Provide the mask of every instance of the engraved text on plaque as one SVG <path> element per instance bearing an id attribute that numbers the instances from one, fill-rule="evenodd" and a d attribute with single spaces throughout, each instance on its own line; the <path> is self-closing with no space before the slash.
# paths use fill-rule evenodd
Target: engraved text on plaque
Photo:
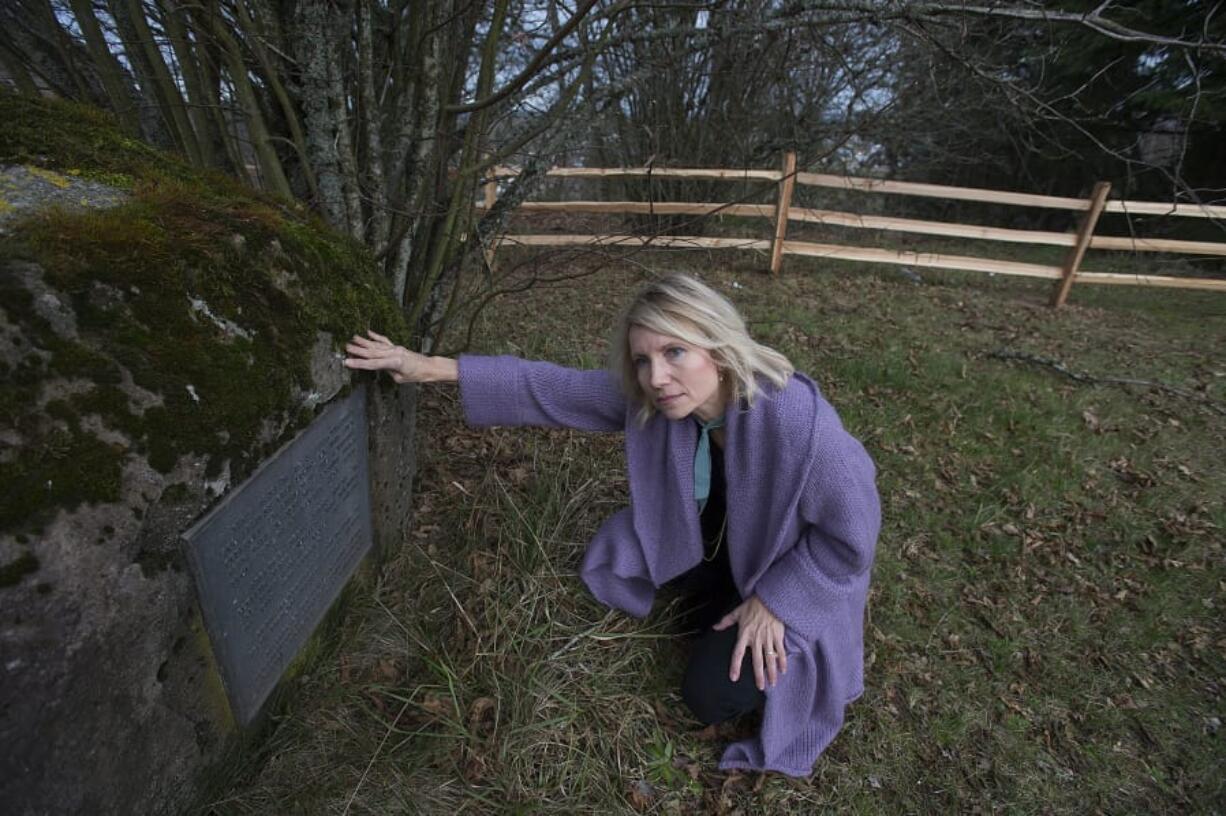
<path id="1" fill-rule="evenodd" d="M 358 389 L 345 399 L 329 406 L 306 430 L 270 458 L 255 473 L 184 534 L 188 560 L 197 585 L 202 612 L 235 715 L 245 725 L 252 720 L 292 659 L 305 643 L 372 543 L 364 387 Z"/>

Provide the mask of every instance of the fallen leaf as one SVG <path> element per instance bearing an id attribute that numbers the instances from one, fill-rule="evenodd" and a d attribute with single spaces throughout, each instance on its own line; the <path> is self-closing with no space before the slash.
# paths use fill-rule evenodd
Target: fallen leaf
<path id="1" fill-rule="evenodd" d="M 454 710 L 452 704 L 447 698 L 440 694 L 435 693 L 431 693 L 426 695 L 420 705 L 423 710 L 438 717 L 445 717 L 450 715 Z"/>
<path id="2" fill-rule="evenodd" d="M 480 697 L 475 700 L 470 708 L 468 718 L 469 728 L 473 735 L 479 739 L 484 739 L 492 734 L 495 728 L 496 720 L 496 703 L 494 699 L 489 697 Z"/>
<path id="3" fill-rule="evenodd" d="M 644 780 L 637 780 L 629 784 L 629 791 L 628 795 L 631 805 L 637 810 L 642 811 L 648 809 L 651 805 L 655 796 L 655 792 L 651 784 Z"/>
<path id="4" fill-rule="evenodd" d="M 481 550 L 477 550 L 471 554 L 469 559 L 473 579 L 480 582 L 488 578 L 493 568 L 494 557 L 491 553 Z"/>
<path id="5" fill-rule="evenodd" d="M 471 750 L 467 752 L 462 765 L 462 774 L 466 781 L 470 783 L 478 783 L 489 777 L 489 765 L 484 755 L 479 752 Z"/>
<path id="6" fill-rule="evenodd" d="M 400 673 L 393 658 L 383 658 L 378 663 L 374 671 L 375 677 L 379 680 L 386 682 L 390 682 L 399 679 Z"/>
<path id="7" fill-rule="evenodd" d="M 738 772 L 734 771 L 727 776 L 721 786 L 720 793 L 720 813 L 727 813 L 736 812 L 731 810 L 733 808 L 734 800 L 733 795 L 737 788 L 744 788 L 745 776 Z"/>
<path id="8" fill-rule="evenodd" d="M 693 780 L 698 780 L 701 774 L 701 766 L 698 762 L 687 756 L 679 755 L 674 757 L 672 764 L 676 768 L 683 771 Z"/>

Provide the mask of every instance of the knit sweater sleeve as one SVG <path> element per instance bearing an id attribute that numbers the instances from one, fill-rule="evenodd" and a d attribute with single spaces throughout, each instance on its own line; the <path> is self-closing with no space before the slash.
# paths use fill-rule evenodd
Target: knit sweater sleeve
<path id="1" fill-rule="evenodd" d="M 459 382 L 462 405 L 467 423 L 478 426 L 509 425 L 528 425 L 592 431 L 616 432 L 625 429 L 626 402 L 611 372 L 604 370 L 578 370 L 544 362 L 528 361 L 510 356 L 487 357 L 464 355 L 459 358 Z"/>
<path id="2" fill-rule="evenodd" d="M 881 522 L 880 505 L 875 483 L 875 468 L 864 447 L 835 420 L 819 431 L 818 450 L 797 507 L 802 527 L 797 543 L 778 558 L 763 574 L 753 589 L 763 603 L 789 627 L 811 643 L 829 626 L 854 625 L 862 605 Z"/>

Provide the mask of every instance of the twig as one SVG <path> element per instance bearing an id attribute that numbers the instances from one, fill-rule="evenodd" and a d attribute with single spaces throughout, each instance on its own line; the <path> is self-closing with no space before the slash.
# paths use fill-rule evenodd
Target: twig
<path id="1" fill-rule="evenodd" d="M 1101 377 L 1071 370 L 1058 361 L 1033 354 L 1005 349 L 999 349 L 989 353 L 988 358 L 1019 361 L 1047 367 L 1077 382 L 1123 385 L 1133 385 L 1147 387 L 1166 393 L 1186 398 L 1198 402 L 1219 415 L 1226 416 L 1226 408 L 1207 398 L 1191 391 L 1157 381 L 1131 378 Z"/>
<path id="2" fill-rule="evenodd" d="M 357 784 L 351 794 L 342 813 L 342 816 L 347 816 L 348 813 L 359 790 L 363 784 L 375 762 L 391 734 L 392 734 L 409 705 L 409 701 L 406 701 L 388 729 L 379 745 L 370 760 Z"/>

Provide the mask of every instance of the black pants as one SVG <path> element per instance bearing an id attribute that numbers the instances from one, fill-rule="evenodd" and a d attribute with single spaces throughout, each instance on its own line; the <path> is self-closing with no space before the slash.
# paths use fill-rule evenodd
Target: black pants
<path id="1" fill-rule="evenodd" d="M 743 659 L 739 679 L 734 683 L 729 678 L 730 665 L 738 634 L 738 625 L 717 632 L 710 627 L 742 602 L 733 582 L 726 559 L 717 559 L 711 562 L 703 562 L 672 582 L 682 594 L 686 605 L 682 622 L 686 629 L 697 631 L 681 688 L 682 698 L 698 720 L 705 724 L 719 723 L 758 708 L 764 702 L 764 693 L 756 688 L 749 651 Z"/>

